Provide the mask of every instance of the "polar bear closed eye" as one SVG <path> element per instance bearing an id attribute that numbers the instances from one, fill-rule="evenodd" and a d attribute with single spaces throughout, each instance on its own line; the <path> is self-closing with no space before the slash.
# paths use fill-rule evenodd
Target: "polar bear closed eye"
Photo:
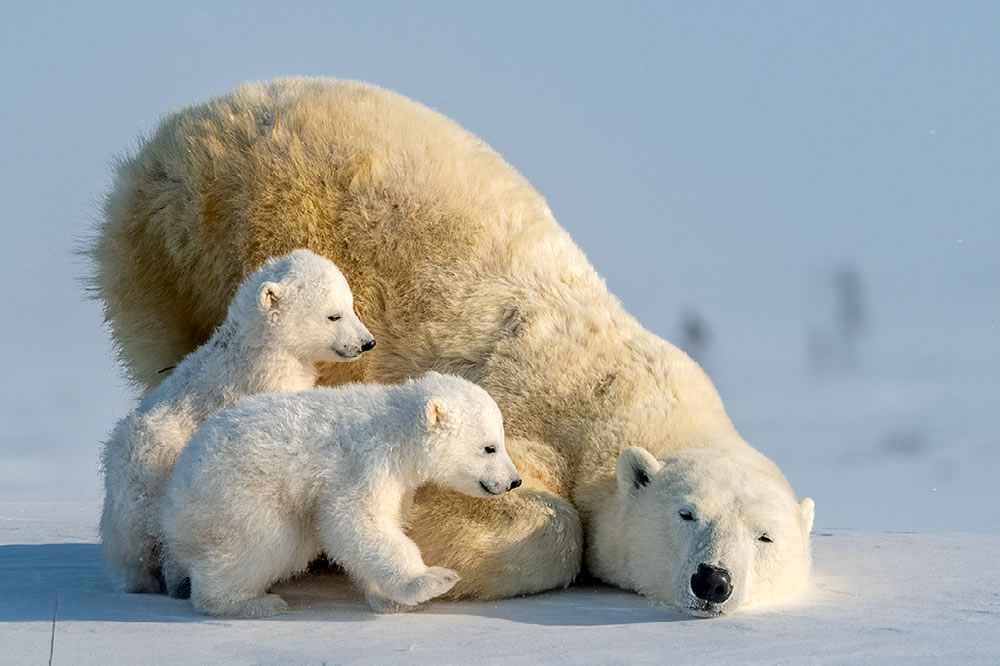
<path id="1" fill-rule="evenodd" d="M 192 352 L 114 428 L 102 451 L 105 497 L 100 526 L 103 556 L 108 569 L 123 578 L 128 592 L 157 592 L 162 589 L 159 540 L 155 520 L 156 507 L 176 460 L 197 425 L 213 412 L 234 403 L 238 397 L 264 392 L 309 389 L 316 383 L 316 361 L 350 361 L 374 346 L 374 339 L 354 313 L 352 292 L 337 266 L 323 257 L 302 249 L 271 259 L 244 280 L 230 304 L 226 319 L 207 342 Z"/>
<path id="2" fill-rule="evenodd" d="M 688 449 L 659 460 L 641 447 L 627 447 L 620 455 L 617 467 L 617 522 L 604 524 L 597 537 L 613 556 L 613 560 L 601 558 L 591 563 L 598 573 L 619 584 L 692 615 L 707 617 L 728 614 L 743 605 L 785 597 L 806 583 L 810 567 L 809 533 L 813 524 L 814 504 L 809 497 L 797 502 L 784 480 L 775 477 L 775 471 L 712 449 Z"/>

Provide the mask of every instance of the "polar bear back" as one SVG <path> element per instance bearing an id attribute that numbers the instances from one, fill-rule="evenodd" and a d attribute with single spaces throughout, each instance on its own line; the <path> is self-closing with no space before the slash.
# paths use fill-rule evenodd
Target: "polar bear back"
<path id="1" fill-rule="evenodd" d="M 354 384 L 344 387 L 319 387 L 313 390 L 264 394 L 240 399 L 234 406 L 213 416 L 197 430 L 182 458 L 202 458 L 206 460 L 228 458 L 234 461 L 245 459 L 265 460 L 272 457 L 288 460 L 320 456 L 330 467 L 339 464 L 345 455 L 358 454 L 373 462 L 372 457 L 388 451 L 388 442 L 402 441 L 404 435 L 416 428 L 417 411 L 401 403 L 393 409 L 389 403 L 396 395 L 380 386 Z M 393 418 L 384 418 L 388 411 Z"/>

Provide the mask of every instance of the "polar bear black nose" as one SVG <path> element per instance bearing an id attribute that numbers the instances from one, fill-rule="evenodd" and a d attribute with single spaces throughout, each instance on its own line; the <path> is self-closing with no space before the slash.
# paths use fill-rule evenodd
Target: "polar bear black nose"
<path id="1" fill-rule="evenodd" d="M 375 347 L 376 343 L 375 339 L 373 338 L 368 341 L 362 344 L 361 348 L 362 352 L 366 352 L 370 350 Z"/>
<path id="2" fill-rule="evenodd" d="M 509 490 L 512 490 L 521 486 L 522 484 L 522 479 L 519 478 L 513 481 L 512 481 L 510 485 Z"/>
<path id="3" fill-rule="evenodd" d="M 732 586 L 729 573 L 726 569 L 711 566 L 701 563 L 698 567 L 697 573 L 691 577 L 691 588 L 694 595 L 705 601 L 718 604 L 725 602 L 731 596 Z"/>

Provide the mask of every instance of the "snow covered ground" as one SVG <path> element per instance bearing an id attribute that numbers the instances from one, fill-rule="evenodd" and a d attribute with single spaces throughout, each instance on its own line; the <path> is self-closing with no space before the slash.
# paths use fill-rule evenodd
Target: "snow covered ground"
<path id="1" fill-rule="evenodd" d="M 807 589 L 794 601 L 751 609 L 721 619 L 695 620 L 647 603 L 639 596 L 602 586 L 584 585 L 530 597 L 487 603 L 432 603 L 422 612 L 381 617 L 366 611 L 359 594 L 338 573 L 314 573 L 276 589 L 290 602 L 291 612 L 274 619 L 226 621 L 197 615 L 186 601 L 114 591 L 100 568 L 98 547 L 94 539 L 96 506 L 73 503 L 0 502 L 0 664 L 42 664 L 52 652 L 54 664 L 158 663 L 165 664 L 257 663 L 261 664 L 420 663 L 585 663 L 883 662 L 887 659 L 931 658 L 940 662 L 1000 660 L 1000 569 L 996 565 L 1000 535 L 967 533 L 911 533 L 821 529 L 814 532 L 815 574 Z"/>

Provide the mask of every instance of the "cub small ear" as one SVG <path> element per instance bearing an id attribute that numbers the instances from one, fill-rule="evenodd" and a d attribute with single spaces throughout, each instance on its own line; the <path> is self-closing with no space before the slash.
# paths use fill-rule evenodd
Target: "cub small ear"
<path id="1" fill-rule="evenodd" d="M 442 401 L 438 398 L 429 398 L 425 405 L 425 414 L 428 425 L 433 426 L 439 426 L 446 415 L 447 411 Z"/>
<path id="2" fill-rule="evenodd" d="M 804 498 L 799 503 L 800 510 L 802 517 L 804 527 L 807 535 L 811 532 L 814 520 L 814 516 L 815 502 L 810 498 Z"/>
<path id="3" fill-rule="evenodd" d="M 277 283 L 268 281 L 262 284 L 258 293 L 258 303 L 261 309 L 267 311 L 274 307 L 279 300 L 281 288 Z"/>
<path id="4" fill-rule="evenodd" d="M 648 485 L 653 475 L 662 468 L 662 463 L 650 454 L 645 448 L 634 446 L 623 449 L 618 459 L 616 471 L 619 488 L 622 492 L 633 493 Z"/>

